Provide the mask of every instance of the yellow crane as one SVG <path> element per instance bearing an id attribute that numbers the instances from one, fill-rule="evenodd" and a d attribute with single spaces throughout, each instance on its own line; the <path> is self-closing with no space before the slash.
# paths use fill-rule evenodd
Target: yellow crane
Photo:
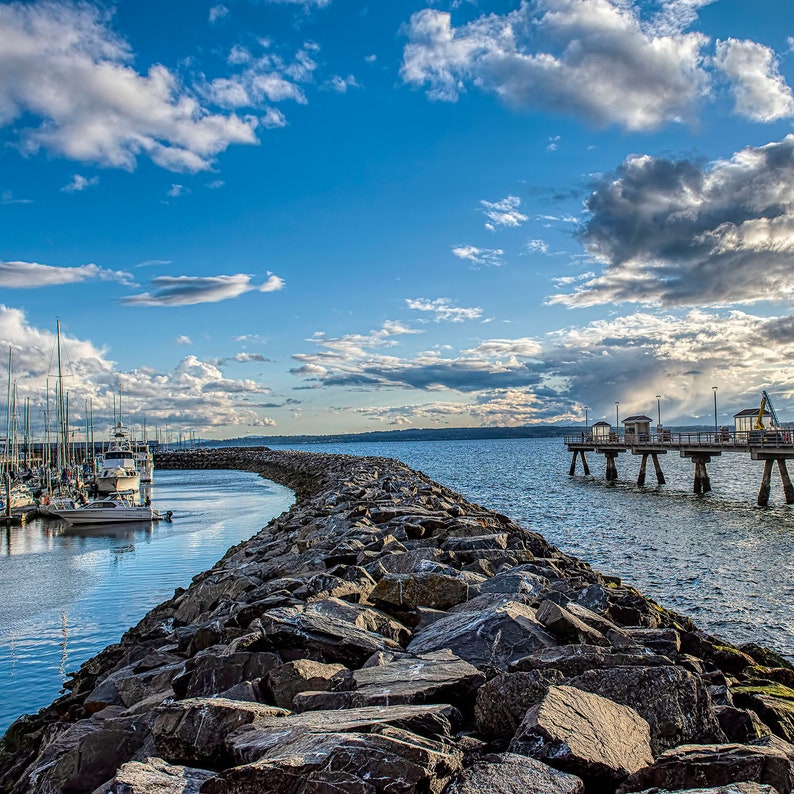
<path id="1" fill-rule="evenodd" d="M 767 392 L 763 389 L 762 394 L 762 398 L 758 414 L 754 426 L 754 430 L 764 430 L 765 426 L 763 422 L 763 417 L 765 413 L 765 409 L 768 407 L 771 418 L 771 424 L 772 428 L 777 429 L 780 427 L 777 415 L 771 400 Z"/>

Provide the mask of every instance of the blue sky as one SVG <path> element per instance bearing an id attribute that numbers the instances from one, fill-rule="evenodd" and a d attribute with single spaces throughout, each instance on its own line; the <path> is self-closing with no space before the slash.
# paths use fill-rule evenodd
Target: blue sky
<path id="1" fill-rule="evenodd" d="M 586 406 L 591 420 L 643 412 L 654 417 L 659 393 L 664 423 L 713 422 L 713 385 L 718 387 L 720 425 L 769 390 L 783 419 L 794 419 L 794 321 L 791 317 L 794 242 L 794 5 L 784 0 L 659 0 L 645 3 L 626 0 L 256 0 L 72 3 L 53 1 L 0 4 L 0 343 L 12 348 L 18 404 L 29 398 L 35 423 L 42 424 L 47 381 L 53 382 L 55 321 L 61 319 L 66 377 L 76 425 L 89 396 L 100 425 L 112 417 L 113 395 L 123 386 L 127 422 L 214 437 L 583 421 Z"/>

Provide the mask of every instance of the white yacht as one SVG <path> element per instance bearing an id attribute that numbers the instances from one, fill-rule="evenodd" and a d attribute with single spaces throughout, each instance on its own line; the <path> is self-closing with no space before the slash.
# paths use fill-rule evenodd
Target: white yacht
<path id="1" fill-rule="evenodd" d="M 136 504 L 133 499 L 134 492 L 130 491 L 124 493 L 114 493 L 78 506 L 53 510 L 54 516 L 63 520 L 70 525 L 79 524 L 103 524 L 110 523 L 144 521 L 149 522 L 162 519 L 170 521 L 172 513 L 168 511 L 162 514 L 152 508 L 150 504 Z"/>
<path id="2" fill-rule="evenodd" d="M 137 492 L 140 488 L 141 477 L 136 465 L 136 454 L 132 449 L 126 431 L 120 421 L 115 427 L 114 436 L 114 441 L 102 457 L 96 477 L 97 492 L 103 494 L 130 490 Z"/>
<path id="3" fill-rule="evenodd" d="M 145 440 L 134 444 L 134 451 L 137 469 L 140 475 L 140 481 L 142 485 L 150 485 L 153 480 L 153 456 L 149 448 L 148 444 Z"/>

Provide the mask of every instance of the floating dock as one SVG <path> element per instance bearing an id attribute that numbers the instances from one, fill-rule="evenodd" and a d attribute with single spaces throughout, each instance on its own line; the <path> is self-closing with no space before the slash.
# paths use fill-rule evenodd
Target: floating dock
<path id="1" fill-rule="evenodd" d="M 712 490 L 707 465 L 712 459 L 725 453 L 748 454 L 751 459 L 765 462 L 757 503 L 762 506 L 768 505 L 772 470 L 776 463 L 780 474 L 787 504 L 794 504 L 794 489 L 787 467 L 787 461 L 794 459 L 794 430 L 764 430 L 734 431 L 722 429 L 715 432 L 673 433 L 667 430 L 658 433 L 604 432 L 581 432 L 577 435 L 565 436 L 564 441 L 572 455 L 569 475 L 574 476 L 579 457 L 585 476 L 591 473 L 585 453 L 589 452 L 606 456 L 606 481 L 618 480 L 617 459 L 622 452 L 642 456 L 637 484 L 641 486 L 645 484 L 648 457 L 653 463 L 657 480 L 660 485 L 666 483 L 658 457 L 670 451 L 677 451 L 681 457 L 691 459 L 694 464 L 693 493 L 701 494 Z"/>

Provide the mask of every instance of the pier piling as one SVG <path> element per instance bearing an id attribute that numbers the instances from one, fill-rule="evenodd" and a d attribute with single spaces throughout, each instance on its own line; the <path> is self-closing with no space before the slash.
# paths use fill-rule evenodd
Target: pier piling
<path id="1" fill-rule="evenodd" d="M 787 468 L 786 460 L 782 458 L 778 458 L 778 466 L 784 490 L 786 504 L 794 504 L 794 487 L 792 484 Z"/>
<path id="2" fill-rule="evenodd" d="M 618 475 L 616 462 L 619 452 L 612 450 L 608 450 L 604 452 L 606 460 L 606 472 L 605 476 L 607 481 L 615 481 L 618 479 Z"/>
<path id="3" fill-rule="evenodd" d="M 652 461 L 654 465 L 658 485 L 663 485 L 667 482 L 662 471 L 660 463 L 658 459 L 658 453 L 651 453 Z"/>

